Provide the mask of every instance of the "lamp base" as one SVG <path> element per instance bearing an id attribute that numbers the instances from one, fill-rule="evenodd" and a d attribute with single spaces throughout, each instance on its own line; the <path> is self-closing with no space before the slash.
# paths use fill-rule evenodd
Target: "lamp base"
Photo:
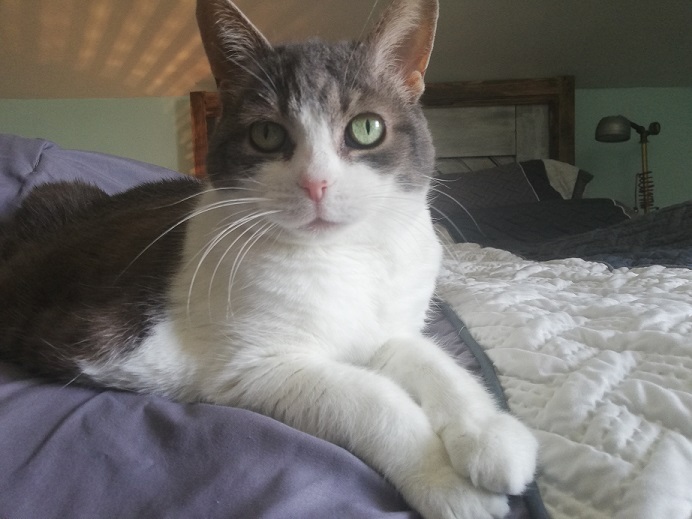
<path id="1" fill-rule="evenodd" d="M 644 171 L 636 174 L 635 191 L 635 207 L 638 211 L 640 210 L 645 214 L 655 209 L 654 204 L 654 183 L 651 171 Z"/>

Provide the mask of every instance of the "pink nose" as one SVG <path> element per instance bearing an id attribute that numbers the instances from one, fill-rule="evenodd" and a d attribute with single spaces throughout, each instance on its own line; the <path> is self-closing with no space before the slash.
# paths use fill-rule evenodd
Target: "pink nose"
<path id="1" fill-rule="evenodd" d="M 302 187 L 305 191 L 311 200 L 315 202 L 319 202 L 324 196 L 327 189 L 328 184 L 326 180 L 317 180 L 302 178 L 300 182 L 300 187 Z"/>

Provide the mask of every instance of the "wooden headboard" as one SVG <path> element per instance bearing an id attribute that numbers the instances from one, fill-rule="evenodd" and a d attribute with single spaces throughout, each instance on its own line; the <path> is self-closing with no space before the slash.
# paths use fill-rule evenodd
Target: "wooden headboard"
<path id="1" fill-rule="evenodd" d="M 438 152 L 438 166 L 441 171 L 452 168 L 456 170 L 481 169 L 500 163 L 539 158 L 550 158 L 574 164 L 574 78 L 568 75 L 554 78 L 440 83 L 427 84 L 422 100 Z M 208 141 L 221 110 L 218 94 L 214 92 L 192 92 L 190 96 L 195 177 L 205 176 Z"/>

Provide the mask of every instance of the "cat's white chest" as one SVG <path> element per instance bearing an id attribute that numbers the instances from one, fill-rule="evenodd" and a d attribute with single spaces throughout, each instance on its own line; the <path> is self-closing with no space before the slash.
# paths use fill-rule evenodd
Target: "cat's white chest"
<path id="1" fill-rule="evenodd" d="M 320 245 L 291 245 L 278 243 L 270 237 L 259 240 L 247 249 L 232 250 L 222 242 L 206 255 L 202 262 L 191 259 L 179 277 L 174 297 L 182 327 L 208 331 L 211 343 L 222 336 L 229 342 L 219 346 L 232 354 L 238 350 L 264 355 L 295 350 L 311 350 L 354 362 L 367 359 L 373 350 L 389 337 L 413 332 L 421 327 L 437 270 L 439 247 L 431 231 L 426 230 L 415 235 L 367 237 L 348 236 L 342 241 Z M 224 241 L 231 243 L 236 237 L 231 235 Z"/>

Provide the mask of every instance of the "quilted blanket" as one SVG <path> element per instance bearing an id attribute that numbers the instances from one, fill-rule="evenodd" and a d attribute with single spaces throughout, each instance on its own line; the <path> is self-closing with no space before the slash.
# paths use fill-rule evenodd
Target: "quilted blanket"
<path id="1" fill-rule="evenodd" d="M 524 260 L 507 251 L 467 244 L 449 244 L 438 287 L 438 295 L 449 303 L 494 364 L 511 410 L 535 431 L 541 445 L 539 487 L 552 519 L 602 518 L 689 519 L 692 515 L 692 270 L 658 266 L 610 269 L 606 265 L 574 258 L 541 262 Z"/>

